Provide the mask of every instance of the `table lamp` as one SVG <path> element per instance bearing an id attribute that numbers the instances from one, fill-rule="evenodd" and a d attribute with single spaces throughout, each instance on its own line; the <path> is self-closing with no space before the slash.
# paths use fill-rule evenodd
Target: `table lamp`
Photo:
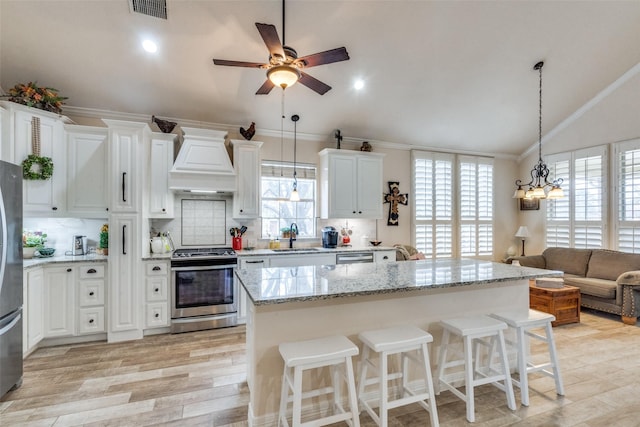
<path id="1" fill-rule="evenodd" d="M 522 251 L 521 256 L 525 256 L 525 239 L 529 237 L 530 237 L 530 235 L 527 226 L 520 226 L 515 235 L 517 237 L 521 238 L 522 240 Z"/>

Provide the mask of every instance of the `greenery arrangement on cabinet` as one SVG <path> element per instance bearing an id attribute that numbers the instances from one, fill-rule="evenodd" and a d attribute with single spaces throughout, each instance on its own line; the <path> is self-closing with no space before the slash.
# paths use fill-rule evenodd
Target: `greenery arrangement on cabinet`
<path id="1" fill-rule="evenodd" d="M 47 234 L 40 231 L 33 232 L 25 229 L 22 236 L 23 247 L 32 247 L 36 248 L 43 247 L 45 242 L 47 238 Z"/>
<path id="2" fill-rule="evenodd" d="M 23 174 L 23 178 L 27 180 L 46 180 L 52 177 L 54 167 L 52 159 L 48 157 L 39 156 L 35 154 L 31 154 L 22 162 Z"/>
<path id="3" fill-rule="evenodd" d="M 50 87 L 41 87 L 37 86 L 36 82 L 30 82 L 25 84 L 21 83 L 17 84 L 8 90 L 8 95 L 4 95 L 9 101 L 35 108 L 60 114 L 62 113 L 62 106 L 67 97 L 59 96 L 57 89 Z"/>

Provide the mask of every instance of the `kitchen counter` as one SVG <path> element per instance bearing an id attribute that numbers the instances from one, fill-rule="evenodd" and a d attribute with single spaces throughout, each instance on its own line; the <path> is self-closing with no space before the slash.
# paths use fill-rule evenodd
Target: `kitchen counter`
<path id="1" fill-rule="evenodd" d="M 99 263 L 107 262 L 109 256 L 93 254 L 87 254 L 89 255 L 77 256 L 64 256 L 66 255 L 48 257 L 25 259 L 23 261 L 23 268 L 26 269 L 33 268 L 47 264 L 64 263 L 72 263 L 77 262 L 90 263 L 94 262 Z"/>
<path id="2" fill-rule="evenodd" d="M 289 302 L 310 301 L 364 295 L 370 295 L 476 285 L 488 285 L 509 281 L 562 275 L 562 272 L 523 267 L 518 267 L 506 264 L 468 259 L 448 259 L 442 260 L 409 261 L 377 264 L 373 263 L 323 266 L 304 266 L 292 268 L 245 269 L 236 271 L 236 275 L 255 306 Z M 280 286 L 283 281 L 288 286 Z"/>
<path id="3" fill-rule="evenodd" d="M 386 251 L 390 250 L 395 251 L 395 247 L 376 246 L 378 247 L 368 246 L 354 246 L 330 248 L 314 247 L 293 247 L 294 251 L 286 247 L 287 243 L 281 242 L 281 250 L 265 249 L 253 249 L 249 250 L 245 249 L 236 251 L 237 256 L 241 257 L 260 256 L 290 255 L 295 254 L 315 254 L 338 253 L 361 252 Z"/>
<path id="4" fill-rule="evenodd" d="M 556 272 L 477 260 L 464 259 L 460 260 L 434 260 L 328 266 L 312 266 L 237 270 L 236 275 L 248 294 L 246 331 L 247 343 L 247 381 L 250 391 L 250 398 L 248 415 L 250 425 L 276 425 L 280 393 L 273 393 L 280 388 L 283 365 L 278 349 L 279 343 L 311 339 L 337 334 L 345 335 L 359 346 L 358 334 L 363 331 L 398 325 L 414 325 L 431 333 L 435 337 L 430 349 L 431 354 L 437 354 L 442 334 L 441 320 L 453 317 L 486 314 L 507 309 L 525 311 L 529 308 L 529 279 L 562 274 Z M 303 416 L 312 408 L 302 407 Z M 321 404 L 331 405 L 330 401 L 322 400 Z"/>

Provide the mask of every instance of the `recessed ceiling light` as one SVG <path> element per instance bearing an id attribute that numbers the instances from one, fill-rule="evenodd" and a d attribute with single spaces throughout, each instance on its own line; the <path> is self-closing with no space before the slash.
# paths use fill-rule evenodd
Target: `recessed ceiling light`
<path id="1" fill-rule="evenodd" d="M 357 79 L 354 83 L 354 88 L 357 90 L 359 90 L 363 89 L 365 84 L 363 80 L 361 79 Z"/>
<path id="2" fill-rule="evenodd" d="M 156 43 L 148 39 L 142 42 L 142 45 L 145 50 L 150 53 L 154 53 L 157 51 L 157 47 Z"/>

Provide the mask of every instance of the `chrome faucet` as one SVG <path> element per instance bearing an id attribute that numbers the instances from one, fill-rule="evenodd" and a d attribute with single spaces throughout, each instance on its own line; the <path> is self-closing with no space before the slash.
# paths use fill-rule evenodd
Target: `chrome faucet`
<path id="1" fill-rule="evenodd" d="M 297 239 L 293 236 L 296 236 L 297 235 L 299 231 L 296 223 L 292 223 L 290 226 L 290 229 L 289 248 L 293 248 L 293 241 Z"/>

